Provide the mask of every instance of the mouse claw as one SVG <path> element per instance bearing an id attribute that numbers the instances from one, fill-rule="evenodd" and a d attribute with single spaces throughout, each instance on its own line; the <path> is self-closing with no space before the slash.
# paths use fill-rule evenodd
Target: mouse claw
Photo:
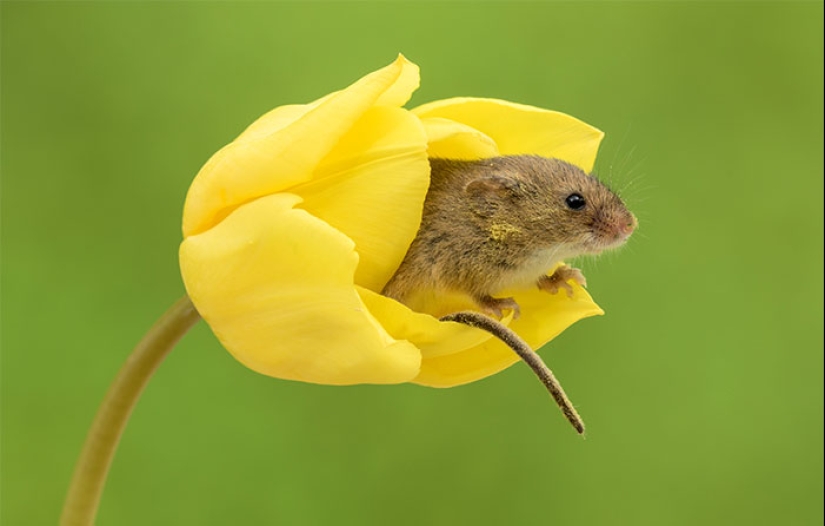
<path id="1" fill-rule="evenodd" d="M 518 319 L 520 315 L 520 308 L 517 302 L 512 297 L 502 298 L 497 298 L 487 295 L 475 297 L 475 299 L 484 314 L 500 319 L 503 318 L 503 310 L 513 310 L 513 319 Z"/>
<path id="2" fill-rule="evenodd" d="M 586 279 L 579 269 L 574 268 L 567 265 L 562 265 L 550 276 L 541 276 L 537 283 L 539 289 L 553 294 L 557 294 L 561 288 L 564 288 L 568 297 L 572 298 L 574 293 L 572 285 L 570 283 L 571 280 L 581 286 L 586 286 Z"/>

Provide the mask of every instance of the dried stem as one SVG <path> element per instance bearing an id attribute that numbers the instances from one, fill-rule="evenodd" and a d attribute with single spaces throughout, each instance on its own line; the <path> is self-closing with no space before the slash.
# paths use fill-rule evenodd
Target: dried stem
<path id="1" fill-rule="evenodd" d="M 576 411 L 560 384 L 551 371 L 534 351 L 514 332 L 499 322 L 485 315 L 471 311 L 462 311 L 442 317 L 440 321 L 453 321 L 484 330 L 492 334 L 511 348 L 534 372 L 550 393 L 567 419 L 579 434 L 583 434 L 585 429 L 583 421 Z"/>

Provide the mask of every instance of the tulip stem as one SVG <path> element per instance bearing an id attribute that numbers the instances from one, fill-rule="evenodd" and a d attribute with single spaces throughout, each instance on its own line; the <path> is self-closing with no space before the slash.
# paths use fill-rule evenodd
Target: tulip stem
<path id="1" fill-rule="evenodd" d="M 550 393 L 567 419 L 580 435 L 585 431 L 584 423 L 552 372 L 535 352 L 514 332 L 496 320 L 480 313 L 469 311 L 462 311 L 442 317 L 440 321 L 453 321 L 484 330 L 492 334 L 512 349 L 533 371 Z"/>
<path id="2" fill-rule="evenodd" d="M 134 406 L 148 381 L 158 366 L 179 340 L 200 318 L 198 313 L 188 296 L 184 296 L 173 305 L 152 327 L 134 349 L 107 392 L 89 431 L 81 454 L 75 469 L 61 517 L 60 526 L 88 526 L 93 525 L 108 471 L 120 438 Z"/>

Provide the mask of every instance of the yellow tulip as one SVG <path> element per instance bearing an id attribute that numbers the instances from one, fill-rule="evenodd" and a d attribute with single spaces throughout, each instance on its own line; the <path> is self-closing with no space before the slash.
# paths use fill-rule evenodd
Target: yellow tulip
<path id="1" fill-rule="evenodd" d="M 426 312 L 418 312 L 379 294 L 402 260 L 418 229 L 429 180 L 428 156 L 469 159 L 528 153 L 563 159 L 591 171 L 603 133 L 565 114 L 493 99 L 459 98 L 436 101 L 411 110 L 402 108 L 419 84 L 418 67 L 400 56 L 395 62 L 366 76 L 345 89 L 305 105 L 281 106 L 264 115 L 208 161 L 190 186 L 184 209 L 180 264 L 184 283 L 193 303 L 229 352 L 252 370 L 274 377 L 326 384 L 391 383 L 411 382 L 445 388 L 477 380 L 502 370 L 519 360 L 512 350 L 486 332 L 434 317 L 470 305 L 455 297 L 434 298 Z M 502 320 L 536 350 L 581 318 L 603 313 L 583 288 L 574 285 L 573 297 L 534 290 L 503 291 L 521 305 L 521 318 Z"/>

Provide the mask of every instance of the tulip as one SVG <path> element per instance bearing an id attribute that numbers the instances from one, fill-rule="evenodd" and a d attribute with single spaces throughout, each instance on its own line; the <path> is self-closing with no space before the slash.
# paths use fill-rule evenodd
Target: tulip
<path id="1" fill-rule="evenodd" d="M 446 99 L 408 110 L 402 108 L 419 84 L 418 67 L 400 56 L 393 64 L 367 75 L 349 87 L 308 104 L 279 107 L 264 115 L 208 161 L 191 184 L 184 207 L 180 267 L 187 293 L 163 315 L 136 346 L 109 389 L 92 424 L 72 478 L 60 522 L 62 526 L 93 525 L 109 467 L 128 419 L 147 382 L 173 346 L 202 316 L 228 351 L 249 368 L 274 377 L 326 384 L 391 383 L 410 382 L 443 388 L 478 380 L 506 368 L 521 357 L 538 375 L 575 429 L 583 434 L 584 424 L 549 369 L 533 351 L 582 318 L 602 313 L 584 289 L 573 283 L 572 295 L 549 295 L 537 289 L 502 291 L 520 304 L 522 316 L 516 321 L 511 314 L 499 322 L 470 311 L 468 299 L 446 295 L 432 299 L 417 311 L 379 294 L 400 264 L 419 227 L 430 174 L 429 157 L 473 159 L 512 154 L 534 154 L 563 159 L 590 172 L 603 133 L 565 114 L 498 100 L 466 98 Z"/>
<path id="2" fill-rule="evenodd" d="M 226 349 L 245 366 L 271 377 L 334 385 L 412 383 L 437 387 L 449 387 L 475 381 L 505 369 L 519 360 L 509 347 L 486 332 L 456 322 L 440 321 L 437 317 L 472 306 L 459 296 L 439 296 L 417 312 L 379 293 L 397 269 L 417 231 L 429 182 L 429 157 L 474 159 L 513 154 L 532 154 L 559 158 L 591 171 L 603 133 L 563 113 L 493 99 L 455 98 L 432 102 L 410 110 L 402 108 L 419 84 L 419 68 L 400 55 L 396 61 L 347 87 L 308 104 L 280 106 L 261 117 L 208 161 L 191 184 L 184 207 L 180 266 L 188 296 Z M 572 297 L 562 294 L 550 295 L 535 288 L 504 291 L 521 305 L 521 318 L 501 320 L 535 350 L 582 318 L 603 313 L 584 289 L 574 283 Z"/>

